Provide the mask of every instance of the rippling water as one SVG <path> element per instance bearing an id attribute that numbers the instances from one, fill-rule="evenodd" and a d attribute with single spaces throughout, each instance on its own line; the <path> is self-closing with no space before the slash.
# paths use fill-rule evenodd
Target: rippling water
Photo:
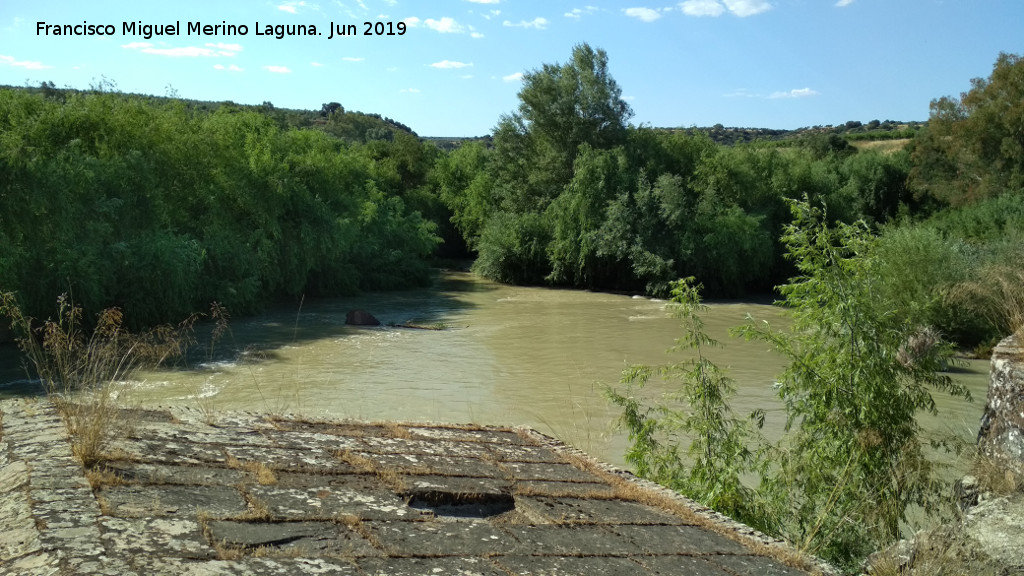
<path id="1" fill-rule="evenodd" d="M 310 416 L 519 425 L 528 425 L 577 446 L 606 461 L 622 465 L 627 442 L 624 433 L 611 429 L 618 412 L 602 397 L 601 385 L 616 384 L 624 367 L 635 363 L 658 364 L 681 358 L 664 352 L 680 334 L 678 321 L 667 316 L 666 302 L 623 295 L 497 285 L 463 273 L 445 272 L 431 289 L 313 301 L 275 308 L 259 316 L 231 321 L 231 332 L 210 350 L 193 354 L 188 367 L 149 373 L 123 393 L 127 401 L 147 405 L 185 405 L 213 411 L 237 409 L 297 413 Z M 761 343 L 749 343 L 727 337 L 728 328 L 742 324 L 746 315 L 778 325 L 786 324 L 785 312 L 767 304 L 713 303 L 704 318 L 708 331 L 727 345 L 709 354 L 736 381 L 738 393 L 733 405 L 738 414 L 760 407 L 768 410 L 766 433 L 772 438 L 781 434 L 782 418 L 772 385 L 782 368 L 781 359 Z M 942 417 L 922 419 L 930 430 L 949 431 L 968 439 L 975 433 L 984 402 L 988 363 L 976 362 L 955 376 L 970 387 L 977 400 L 972 404 L 937 396 Z M 37 388 L 16 367 L 16 358 L 10 349 L 0 352 L 0 394 L 25 394 Z M 443 324 L 443 331 L 388 327 L 357 328 L 344 325 L 345 314 L 352 309 L 367 309 L 387 324 Z M 670 388 L 661 382 L 652 382 L 645 393 L 655 397 Z"/>

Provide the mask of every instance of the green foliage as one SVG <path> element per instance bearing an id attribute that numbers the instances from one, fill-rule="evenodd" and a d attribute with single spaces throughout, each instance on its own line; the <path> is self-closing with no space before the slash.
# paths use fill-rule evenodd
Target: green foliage
<path id="1" fill-rule="evenodd" d="M 473 266 L 473 270 L 480 275 L 502 282 L 520 284 L 534 284 L 541 283 L 548 272 L 548 265 L 546 247 L 551 237 L 551 226 L 549 220 L 542 214 L 528 212 L 519 214 L 500 212 L 493 215 L 488 221 L 481 235 L 480 244 L 483 248 Z"/>
<path id="2" fill-rule="evenodd" d="M 68 94 L 61 100 L 14 90 L 0 90 L 0 246 L 0 289 L 16 291 L 27 314 L 42 316 L 59 293 L 72 292 L 89 317 L 108 306 L 121 306 L 136 325 L 150 325 L 179 318 L 211 301 L 221 302 L 239 314 L 255 311 L 271 298 L 352 293 L 360 289 L 397 288 L 426 282 L 425 261 L 437 247 L 436 227 L 421 214 L 447 221 L 448 212 L 426 184 L 438 152 L 404 133 L 391 140 L 348 146 L 320 130 L 282 130 L 270 114 L 278 111 L 265 105 L 265 114 L 224 106 L 204 113 L 175 100 L 155 101 L 112 93 Z"/>
<path id="3" fill-rule="evenodd" d="M 765 414 L 737 420 L 728 411 L 732 385 L 705 357 L 704 348 L 718 344 L 707 337 L 699 320 L 697 290 L 689 281 L 672 285 L 677 314 L 684 319 L 684 335 L 673 350 L 690 350 L 695 358 L 661 368 L 635 367 L 623 372 L 624 391 L 608 390 L 609 398 L 623 409 L 622 421 L 632 442 L 627 458 L 641 476 L 655 480 L 842 566 L 853 569 L 869 553 L 896 540 L 911 506 L 938 515 L 946 491 L 923 452 L 924 437 L 915 417 L 921 412 L 936 413 L 933 390 L 969 398 L 967 390 L 939 372 L 950 360 L 950 347 L 920 322 L 917 307 L 901 308 L 885 295 L 896 287 L 886 284 L 876 239 L 863 223 L 827 225 L 823 214 L 805 202 L 793 202 L 794 222 L 786 227 L 783 239 L 799 275 L 780 289 L 792 314 L 792 326 L 785 332 L 751 322 L 736 331 L 739 335 L 769 343 L 790 362 L 776 384 L 786 414 L 785 437 L 771 445 L 755 433 Z M 640 397 L 640 391 L 655 373 L 679 383 L 678 388 L 650 407 Z M 912 237 L 909 244 L 932 248 L 933 244 Z M 933 251 L 947 255 L 941 246 Z"/>
<path id="4" fill-rule="evenodd" d="M 862 225 L 840 224 L 833 229 L 822 224 L 823 215 L 803 203 L 794 204 L 794 222 L 783 237 L 800 275 L 780 289 L 793 313 L 792 328 L 784 333 L 750 323 L 739 333 L 772 344 L 790 363 L 779 379 L 779 394 L 786 408 L 789 434 L 777 448 L 775 470 L 762 480 L 762 491 L 776 520 L 776 532 L 816 553 L 847 566 L 897 538 L 908 507 L 917 505 L 932 513 L 939 511 L 940 484 L 922 450 L 922 433 L 915 417 L 918 412 L 936 413 L 932 390 L 969 398 L 968 392 L 939 371 L 949 359 L 950 349 L 929 336 L 912 310 L 899 309 L 880 297 L 882 282 L 873 250 L 877 242 Z"/>
<path id="5" fill-rule="evenodd" d="M 502 117 L 494 133 L 492 150 L 473 143 L 437 162 L 432 182 L 468 247 L 479 253 L 478 271 L 495 280 L 521 279 L 526 282 L 665 294 L 671 279 L 694 275 L 715 295 L 735 297 L 751 291 L 766 291 L 787 277 L 792 265 L 785 261 L 779 235 L 791 218 L 785 201 L 808 196 L 815 205 L 828 205 L 835 219 L 849 223 L 862 218 L 879 225 L 896 216 L 912 199 L 904 184 L 909 167 L 907 154 L 858 153 L 840 135 L 825 133 L 805 139 L 806 145 L 785 150 L 752 145 L 720 148 L 704 132 L 655 130 L 625 125 L 631 114 L 608 70 L 608 57 L 603 51 L 577 45 L 568 63 L 544 66 L 525 75 L 518 110 Z"/>
<path id="6" fill-rule="evenodd" d="M 750 448 L 764 419 L 763 411 L 757 411 L 744 420 L 732 418 L 728 401 L 735 392 L 735 384 L 705 356 L 705 350 L 720 344 L 705 333 L 700 314 L 705 308 L 700 302 L 700 287 L 690 278 L 672 283 L 673 315 L 682 321 L 683 335 L 669 351 L 693 354 L 692 358 L 660 367 L 634 366 L 624 370 L 621 382 L 625 389 L 606 388 L 605 393 L 612 402 L 624 410 L 619 422 L 628 429 L 631 446 L 626 457 L 639 476 L 655 481 L 732 517 L 748 521 L 756 520 L 753 491 L 740 480 L 743 475 L 763 468 L 764 462 Z M 653 406 L 645 405 L 637 396 L 654 374 L 678 386 Z M 681 437 L 691 440 L 688 447 L 680 446 Z M 686 405 L 683 411 L 672 407 L 679 404 Z"/>
<path id="7" fill-rule="evenodd" d="M 1006 193 L 1024 191 L 1024 57 L 1001 52 L 988 79 L 972 79 L 972 89 L 957 98 L 945 97 L 932 101 L 928 128 L 918 140 L 914 153 L 914 181 L 921 190 L 947 203 L 959 205 Z"/>

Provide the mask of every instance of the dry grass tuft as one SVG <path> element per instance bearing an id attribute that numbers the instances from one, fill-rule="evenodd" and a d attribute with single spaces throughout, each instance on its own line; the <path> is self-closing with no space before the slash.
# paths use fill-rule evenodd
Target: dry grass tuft
<path id="1" fill-rule="evenodd" d="M 1010 257 L 1011 263 L 1005 264 L 990 264 L 982 267 L 977 279 L 962 283 L 954 287 L 949 295 L 953 300 L 961 302 L 974 312 L 990 322 L 999 329 L 1002 334 L 1015 334 L 1024 339 L 1024 250 L 1022 252 Z"/>
<path id="2" fill-rule="evenodd" d="M 123 327 L 123 315 L 120 309 L 110 307 L 98 315 L 94 329 L 87 336 L 82 322 L 82 310 L 65 295 L 59 297 L 57 318 L 34 326 L 34 319 L 24 316 L 13 295 L 3 292 L 0 296 L 0 316 L 8 316 L 15 331 L 19 332 L 18 345 L 31 362 L 66 424 L 73 443 L 73 453 L 87 468 L 99 461 L 104 447 L 112 440 L 129 432 L 133 424 L 129 411 L 122 411 L 117 405 L 120 383 L 132 380 L 140 369 L 155 366 L 182 355 L 188 342 L 193 319 L 188 320 L 177 327 L 161 326 L 139 334 L 133 334 Z"/>
<path id="3" fill-rule="evenodd" d="M 243 520 L 268 521 L 272 519 L 272 515 L 270 512 L 269 505 L 264 501 L 245 491 L 244 496 L 247 503 L 248 511 L 238 519 Z"/>
<path id="4" fill-rule="evenodd" d="M 265 463 L 257 461 L 242 461 L 225 451 L 225 464 L 229 468 L 245 471 L 255 476 L 257 482 L 261 485 L 265 486 L 276 485 L 278 480 L 273 469 Z"/>
<path id="5" fill-rule="evenodd" d="M 981 491 L 992 493 L 997 496 L 1004 496 L 1012 494 L 1024 488 L 1013 472 L 991 457 L 979 453 L 974 459 L 971 469 L 972 475 L 976 477 Z"/>
<path id="6" fill-rule="evenodd" d="M 115 486 L 129 484 L 123 477 L 105 466 L 97 465 L 86 469 L 85 473 L 86 477 L 89 482 L 91 487 L 95 490 L 103 486 Z"/>
<path id="7" fill-rule="evenodd" d="M 389 435 L 395 438 L 404 439 L 410 439 L 413 437 L 408 428 L 395 423 L 385 423 L 383 426 Z"/>

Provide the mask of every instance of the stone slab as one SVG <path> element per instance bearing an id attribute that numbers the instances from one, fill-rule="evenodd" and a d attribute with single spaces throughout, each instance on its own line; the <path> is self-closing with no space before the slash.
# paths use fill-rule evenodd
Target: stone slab
<path id="1" fill-rule="evenodd" d="M 223 486 L 235 486 L 243 482 L 247 478 L 247 474 L 241 470 L 222 467 L 170 465 L 160 464 L 145 464 L 123 461 L 107 461 L 99 464 L 98 469 L 116 475 L 122 482 L 164 485 Z"/>
<path id="2" fill-rule="evenodd" d="M 513 537 L 515 543 L 506 549 L 507 554 L 526 555 L 602 556 L 624 556 L 642 554 L 641 547 L 601 526 L 593 525 L 506 525 L 501 529 Z"/>
<path id="3" fill-rule="evenodd" d="M 669 555 L 667 556 L 648 556 L 636 558 L 637 561 L 647 569 L 650 574 L 669 576 L 683 575 L 690 576 L 736 576 L 733 574 L 725 571 L 719 566 L 712 564 L 707 558 L 677 555 Z"/>
<path id="4" fill-rule="evenodd" d="M 761 556 L 725 555 L 707 559 L 712 564 L 723 567 L 733 574 L 740 576 L 799 576 L 804 573 L 783 564 L 777 560 Z"/>
<path id="5" fill-rule="evenodd" d="M 499 553 L 509 548 L 508 535 L 489 523 L 481 521 L 473 522 L 367 522 L 363 525 L 369 530 L 371 539 L 384 549 L 389 556 L 472 556 L 481 557 Z"/>
<path id="6" fill-rule="evenodd" d="M 697 526 L 655 526 L 633 525 L 617 525 L 608 528 L 616 533 L 623 536 L 640 548 L 646 554 L 662 555 L 671 554 L 704 555 L 719 555 L 723 554 L 748 555 L 751 551 L 738 543 L 723 536 Z"/>
<path id="7" fill-rule="evenodd" d="M 574 523 L 626 524 L 663 525 L 679 525 L 685 523 L 679 517 L 666 511 L 639 503 L 620 500 L 611 500 L 576 498 L 558 498 L 523 496 L 517 498 L 517 508 L 532 519 L 536 519 L 540 523 L 551 523 L 555 524 Z"/>
<path id="8" fill-rule="evenodd" d="M 679 497 L 690 517 L 614 495 L 651 492 L 668 499 L 674 495 L 605 466 L 536 433 L 508 429 L 299 421 L 241 413 L 215 414 L 213 426 L 200 411 L 132 412 L 134 431 L 103 448 L 105 460 L 87 475 L 72 454 L 66 428 L 51 403 L 1 400 L 0 487 L 0 574 L 95 574 L 117 576 L 152 574 L 238 575 L 333 574 L 348 576 L 571 574 L 691 574 L 713 576 L 762 573 L 790 576 L 803 573 L 754 555 L 751 548 L 695 524 L 698 517 L 740 539 L 760 537 L 749 528 L 728 522 Z"/>
<path id="9" fill-rule="evenodd" d="M 204 559 L 211 559 L 215 557 L 215 551 L 203 535 L 200 525 L 194 520 L 171 518 L 158 518 L 128 519 L 112 517 L 105 517 L 100 522 L 101 539 L 108 555 L 116 557 L 166 557 Z"/>
<path id="10" fill-rule="evenodd" d="M 291 520 L 307 518 L 334 518 L 349 515 L 368 520 L 393 520 L 410 519 L 419 515 L 419 512 L 411 510 L 403 499 L 379 486 L 366 486 L 363 490 L 353 486 L 333 486 L 328 484 L 322 487 L 299 489 L 280 488 L 275 486 L 254 486 L 247 489 L 247 493 L 255 500 L 265 505 L 270 515 L 283 520 Z"/>
<path id="11" fill-rule="evenodd" d="M 277 523 L 250 521 L 211 521 L 206 524 L 208 539 L 222 547 L 245 549 L 269 556 L 282 555 L 294 555 L 315 557 L 325 555 L 350 557 L 379 556 L 380 552 L 375 549 L 366 538 L 348 526 L 333 522 L 293 522 Z"/>
<path id="12" fill-rule="evenodd" d="M 498 569 L 491 560 L 483 558 L 452 558 L 393 558 L 358 560 L 357 564 L 362 574 L 369 576 L 508 576 L 508 572 Z"/>
<path id="13" fill-rule="evenodd" d="M 224 486 L 136 485 L 126 486 L 106 486 L 97 491 L 96 495 L 107 514 L 123 518 L 140 518 L 170 516 L 181 516 L 194 517 L 202 513 L 214 516 L 229 516 L 246 514 L 248 507 L 244 496 L 237 488 Z"/>
<path id="14" fill-rule="evenodd" d="M 650 574 L 641 564 L 628 558 L 543 556 L 516 556 L 501 556 L 495 559 L 496 563 L 508 572 L 517 576 L 642 576 Z"/>
<path id="15" fill-rule="evenodd" d="M 559 481 L 568 482 L 602 483 L 602 479 L 594 474 L 583 471 L 569 464 L 563 463 L 504 462 L 500 465 L 515 481 L 526 480 Z"/>

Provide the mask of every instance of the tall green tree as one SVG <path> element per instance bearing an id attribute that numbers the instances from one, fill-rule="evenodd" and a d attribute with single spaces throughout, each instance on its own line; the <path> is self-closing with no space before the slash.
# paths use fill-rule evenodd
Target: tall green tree
<path id="1" fill-rule="evenodd" d="M 608 69 L 608 57 L 605 51 L 582 44 L 574 47 L 571 58 L 566 64 L 545 64 L 541 69 L 528 72 L 523 76 L 523 87 L 519 93 L 520 104 L 517 111 L 502 116 L 494 133 L 495 165 L 499 190 L 504 192 L 502 209 L 541 210 L 558 195 L 571 179 L 579 146 L 585 143 L 598 150 L 610 149 L 625 142 L 632 111 L 621 95 L 621 90 Z"/>
<path id="2" fill-rule="evenodd" d="M 992 73 L 988 78 L 976 78 L 971 81 L 972 88 L 958 97 L 945 97 L 932 101 L 928 126 L 918 141 L 913 155 L 914 165 L 913 178 L 918 187 L 939 200 L 952 204 L 963 204 L 1009 192 L 1018 193 L 1024 190 L 1024 58 L 1016 54 L 1001 53 L 994 65 Z"/>

